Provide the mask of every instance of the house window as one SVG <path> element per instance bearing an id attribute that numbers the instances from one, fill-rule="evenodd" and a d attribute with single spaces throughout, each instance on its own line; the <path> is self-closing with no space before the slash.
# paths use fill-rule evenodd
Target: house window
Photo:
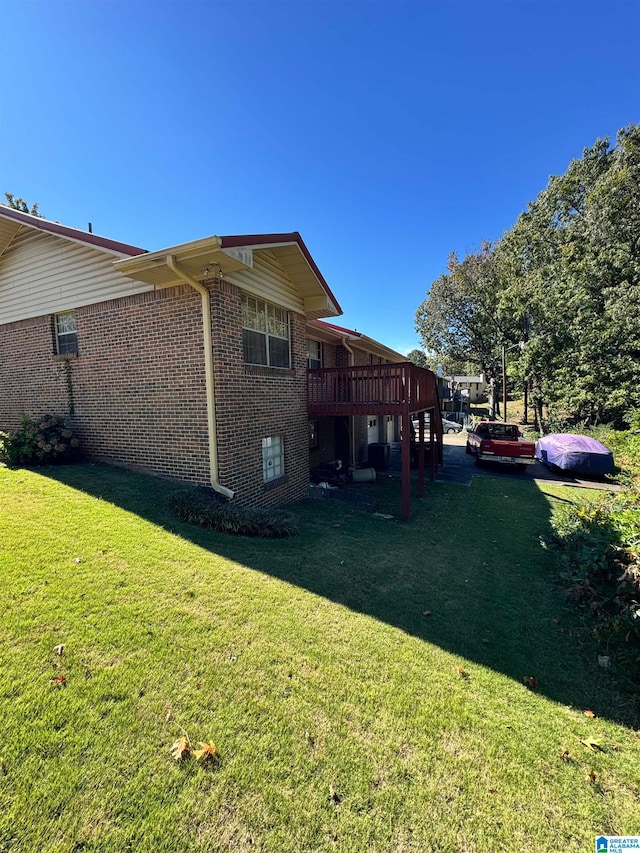
<path id="1" fill-rule="evenodd" d="M 55 315 L 56 350 L 59 355 L 78 354 L 78 341 L 75 310 Z"/>
<path id="2" fill-rule="evenodd" d="M 246 363 L 282 368 L 290 368 L 290 340 L 289 317 L 287 311 L 242 293 L 242 314 L 244 359 Z"/>
<path id="3" fill-rule="evenodd" d="M 284 476 L 284 468 L 283 445 L 282 436 L 277 435 L 264 438 L 262 440 L 263 477 L 265 484 Z"/>
<path id="4" fill-rule="evenodd" d="M 311 339 L 307 339 L 307 352 L 308 368 L 310 369 L 323 367 L 323 352 L 322 343 Z"/>

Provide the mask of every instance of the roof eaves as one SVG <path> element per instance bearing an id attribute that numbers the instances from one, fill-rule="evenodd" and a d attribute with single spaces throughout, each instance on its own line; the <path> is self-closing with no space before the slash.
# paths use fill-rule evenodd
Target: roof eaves
<path id="1" fill-rule="evenodd" d="M 137 255 L 144 254 L 147 250 L 117 241 L 44 219 L 38 216 L 21 212 L 0 203 L 0 216 L 13 220 L 32 228 L 81 243 L 86 244 L 116 254 L 129 257 Z"/>
<path id="2" fill-rule="evenodd" d="M 228 248 L 251 247 L 255 248 L 266 247 L 296 243 L 319 283 L 337 310 L 341 315 L 342 309 L 306 246 L 299 232 L 292 232 L 288 233 L 247 235 L 229 235 L 220 237 L 222 248 Z"/>
<path id="3" fill-rule="evenodd" d="M 333 323 L 324 320 L 320 320 L 314 321 L 320 324 L 338 332 L 342 335 L 347 335 L 358 339 L 364 336 L 359 332 L 345 328 Z"/>

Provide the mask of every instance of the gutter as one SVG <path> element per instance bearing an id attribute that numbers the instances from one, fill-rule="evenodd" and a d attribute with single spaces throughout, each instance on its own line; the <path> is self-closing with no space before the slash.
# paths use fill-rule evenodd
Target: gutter
<path id="1" fill-rule="evenodd" d="M 207 406 L 207 415 L 210 473 L 210 486 L 218 493 L 230 499 L 234 497 L 234 491 L 223 486 L 219 481 L 216 429 L 215 387 L 214 378 L 211 327 L 211 316 L 210 297 L 207 288 L 178 266 L 173 255 L 168 254 L 166 258 L 166 264 L 179 279 L 190 286 L 201 295 L 205 370 L 205 383 Z"/>
<path id="2" fill-rule="evenodd" d="M 351 434 L 351 452 L 352 464 L 355 468 L 356 462 L 355 432 L 354 425 L 354 419 L 352 415 Z M 349 354 L 349 366 L 354 366 L 355 357 L 352 349 L 347 342 L 347 337 L 345 334 L 340 341 Z"/>

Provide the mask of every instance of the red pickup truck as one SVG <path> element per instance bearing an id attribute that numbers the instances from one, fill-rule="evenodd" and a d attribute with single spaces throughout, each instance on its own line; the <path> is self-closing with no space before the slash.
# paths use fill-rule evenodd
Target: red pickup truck
<path id="1" fill-rule="evenodd" d="M 526 466 L 535 462 L 535 444 L 524 439 L 517 425 L 509 423 L 486 421 L 480 421 L 473 429 L 469 431 L 467 437 L 466 452 L 475 456 L 476 465 L 485 462 L 494 462 L 515 465 L 519 471 L 525 470 Z"/>

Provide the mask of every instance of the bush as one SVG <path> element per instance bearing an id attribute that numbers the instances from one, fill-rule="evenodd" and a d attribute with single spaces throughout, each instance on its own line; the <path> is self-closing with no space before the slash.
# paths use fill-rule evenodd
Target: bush
<path id="1" fill-rule="evenodd" d="M 0 447 L 3 457 L 10 463 L 18 465 L 46 465 L 69 461 L 77 452 L 79 441 L 63 419 L 48 414 L 34 420 L 24 414 L 20 427 L 15 433 L 0 434 Z"/>
<path id="2" fill-rule="evenodd" d="M 570 598 L 589 624 L 593 634 L 603 645 L 607 654 L 613 654 L 628 673 L 637 690 L 640 683 L 640 497 L 637 492 L 630 491 L 614 497 L 605 497 L 591 507 L 570 508 L 559 511 L 552 521 L 556 545 L 562 553 L 562 577 L 568 585 Z"/>
<path id="3" fill-rule="evenodd" d="M 174 493 L 168 499 L 169 508 L 181 520 L 221 532 L 239 535 L 273 538 L 291 536 L 298 532 L 292 517 L 286 512 L 279 510 L 250 510 L 230 506 L 221 496 L 211 490 L 199 489 L 188 489 Z"/>

